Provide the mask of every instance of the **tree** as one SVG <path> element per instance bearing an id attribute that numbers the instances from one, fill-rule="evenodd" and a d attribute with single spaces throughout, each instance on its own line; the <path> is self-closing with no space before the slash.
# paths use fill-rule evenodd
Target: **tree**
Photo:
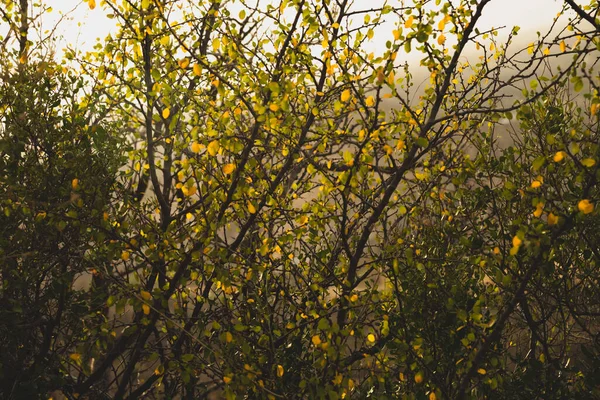
<path id="1" fill-rule="evenodd" d="M 20 26 L 24 36 L 15 35 L 19 46 L 13 50 L 5 47 L 0 65 L 0 209 L 0 340 L 2 344 L 0 355 L 0 392 L 3 398 L 47 398 L 46 393 L 71 383 L 66 377 L 72 365 L 80 360 L 73 350 L 76 345 L 86 340 L 87 330 L 97 329 L 94 314 L 105 308 L 105 301 L 75 288 L 82 275 L 91 269 L 89 257 L 99 233 L 89 229 L 103 219 L 103 209 L 109 201 L 116 171 L 122 161 L 115 142 L 111 124 L 94 119 L 100 113 L 91 107 L 79 107 L 77 97 L 85 81 L 71 71 L 65 73 L 62 67 L 47 57 L 26 35 L 32 22 L 27 16 L 27 2 L 22 2 L 14 14 L 3 10 L 4 22 L 17 21 L 11 26 Z M 10 41 L 10 33 L 4 44 Z"/>
<path id="2" fill-rule="evenodd" d="M 395 398 L 568 397 L 597 394 L 597 293 L 597 146 L 595 72 L 585 61 L 596 54 L 595 3 L 584 9 L 567 0 L 563 12 L 576 11 L 566 29 L 552 29 L 527 46 L 519 48 L 517 27 L 502 42 L 496 30 L 481 32 L 477 23 L 490 1 L 384 5 L 362 10 L 349 1 L 284 1 L 257 7 L 225 1 L 124 0 L 100 4 L 121 27 L 91 54 L 67 53 L 68 60 L 77 61 L 85 77 L 78 109 L 97 113 L 93 120 L 120 127 L 120 146 L 107 146 L 109 161 L 127 155 L 126 167 L 85 174 L 111 184 L 92 183 L 104 201 L 89 206 L 90 217 L 78 214 L 65 223 L 65 229 L 79 228 L 74 245 L 87 256 L 79 270 L 95 276 L 90 290 L 67 290 L 86 304 L 85 326 L 57 332 L 63 342 L 61 382 L 53 387 L 74 398 L 203 398 L 209 396 L 267 398 Z M 400 59 L 416 51 L 427 80 L 419 82 L 415 68 Z M 498 146 L 504 119 L 512 124 L 512 144 Z M 371 54 L 365 45 L 375 38 L 386 42 L 386 50 Z M 87 164 L 69 163 L 74 171 L 89 172 Z M 587 88 L 591 89 L 581 102 L 570 96 Z M 585 20 L 595 27 L 585 32 Z"/>

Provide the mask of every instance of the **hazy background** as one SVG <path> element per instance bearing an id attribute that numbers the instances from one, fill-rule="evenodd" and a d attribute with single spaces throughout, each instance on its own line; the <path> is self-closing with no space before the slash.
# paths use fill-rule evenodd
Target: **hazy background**
<path id="1" fill-rule="evenodd" d="M 52 29 L 61 18 L 64 18 L 56 31 L 57 36 L 56 47 L 58 57 L 62 54 L 62 50 L 67 44 L 84 52 L 92 50 L 97 38 L 104 39 L 108 33 L 116 31 L 116 21 L 106 18 L 107 12 L 100 7 L 100 0 L 96 0 L 97 4 L 95 10 L 90 10 L 86 2 L 81 0 L 45 0 L 41 2 L 53 8 L 52 12 L 44 17 L 42 31 L 46 29 Z M 523 40 L 534 40 L 536 31 L 543 31 L 549 27 L 553 18 L 561 9 L 563 4 L 562 0 L 493 0 L 485 9 L 478 26 L 481 31 L 494 27 L 507 26 L 500 32 L 501 36 L 509 33 L 512 27 L 516 25 L 521 27 L 520 35 Z M 383 4 L 385 0 L 355 0 L 353 8 L 375 8 Z M 385 40 L 378 40 L 377 32 L 370 43 L 371 51 L 385 51 Z M 380 32 L 386 30 L 390 33 L 393 28 L 394 21 L 390 22 L 380 27 Z M 241 8 L 238 2 L 227 7 L 234 13 Z M 400 5 L 400 0 L 387 0 L 389 5 Z M 259 0 L 263 5 L 271 1 Z"/>

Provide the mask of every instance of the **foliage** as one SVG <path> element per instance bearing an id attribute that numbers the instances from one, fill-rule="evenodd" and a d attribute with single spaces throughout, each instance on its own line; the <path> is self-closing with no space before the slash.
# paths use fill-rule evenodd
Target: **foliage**
<path id="1" fill-rule="evenodd" d="M 64 67 L 34 61 L 23 42 L 2 79 L 2 252 L 1 298 L 9 325 L 0 325 L 3 337 L 2 380 L 5 397 L 42 396 L 57 389 L 70 398 L 418 398 L 572 398 L 598 396 L 598 242 L 598 80 L 593 61 L 597 56 L 596 1 L 585 8 L 566 0 L 563 13 L 575 12 L 563 30 L 561 19 L 529 45 L 519 46 L 517 26 L 503 40 L 496 30 L 480 31 L 477 23 L 490 1 L 402 2 L 363 9 L 349 1 L 282 1 L 256 7 L 231 1 L 109 0 L 97 3 L 120 27 L 89 55 L 68 50 Z M 385 43 L 385 49 L 369 52 L 370 41 Z M 83 77 L 75 78 L 75 62 Z"/>
<path id="2" fill-rule="evenodd" d="M 64 379 L 73 345 L 85 339 L 84 333 L 95 312 L 102 310 L 104 301 L 99 302 L 87 293 L 73 289 L 73 283 L 91 268 L 87 253 L 96 245 L 89 229 L 102 220 L 102 209 L 108 201 L 119 157 L 111 148 L 107 132 L 102 124 L 88 125 L 90 110 L 78 108 L 72 101 L 83 81 L 72 74 L 63 74 L 61 67 L 51 63 L 41 62 L 22 68 L 13 74 L 6 69 L 0 92 L 3 125 L 0 132 L 1 174 L 0 256 L 2 261 L 2 289 L 0 293 L 0 338 L 2 342 L 1 371 L 0 379 L 4 393 L 19 398 L 29 398 L 66 383 Z"/>

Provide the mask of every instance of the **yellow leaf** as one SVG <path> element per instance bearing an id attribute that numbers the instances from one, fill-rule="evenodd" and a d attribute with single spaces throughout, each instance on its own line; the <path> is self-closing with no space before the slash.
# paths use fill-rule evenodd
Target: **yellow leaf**
<path id="1" fill-rule="evenodd" d="M 150 308 L 147 304 L 143 304 L 142 307 L 142 308 L 144 315 L 149 315 L 150 313 Z"/>
<path id="2" fill-rule="evenodd" d="M 181 69 L 185 69 L 189 66 L 190 62 L 191 61 L 187 58 L 186 58 L 179 60 L 179 62 L 178 63 Z"/>
<path id="3" fill-rule="evenodd" d="M 414 20 L 414 16 L 411 15 L 406 21 L 405 24 L 405 28 L 411 28 L 413 24 Z"/>
<path id="4" fill-rule="evenodd" d="M 549 225 L 554 225 L 558 223 L 558 216 L 554 215 L 553 213 L 549 213 L 547 219 L 548 226 Z"/>
<path id="5" fill-rule="evenodd" d="M 367 337 L 368 341 L 372 343 L 374 343 L 376 339 L 374 335 L 373 334 L 369 334 Z"/>
<path id="6" fill-rule="evenodd" d="M 76 178 L 72 180 L 71 185 L 72 183 L 72 188 L 73 190 L 77 190 L 79 185 L 79 180 Z"/>
<path id="7" fill-rule="evenodd" d="M 379 68 L 377 72 L 376 80 L 378 85 L 382 84 L 385 79 L 385 75 L 384 70 L 383 68 Z"/>
<path id="8" fill-rule="evenodd" d="M 420 372 L 419 372 L 415 375 L 414 379 L 417 384 L 419 384 L 423 382 L 423 374 Z"/>
<path id="9" fill-rule="evenodd" d="M 210 142 L 207 148 L 209 155 L 214 156 L 218 153 L 220 146 L 219 142 L 217 140 L 213 140 L 215 141 Z"/>
<path id="10" fill-rule="evenodd" d="M 96 1 L 94 0 L 88 0 L 88 4 L 89 8 L 93 10 L 96 6 Z"/>
<path id="11" fill-rule="evenodd" d="M 214 40 L 213 38 L 212 45 L 213 51 L 216 52 L 219 50 L 221 44 L 219 38 L 215 38 Z"/>
<path id="12" fill-rule="evenodd" d="M 375 100 L 373 96 L 368 96 L 365 101 L 366 105 L 369 107 L 370 107 L 374 106 L 375 102 Z"/>
<path id="13" fill-rule="evenodd" d="M 527 50 L 529 54 L 533 54 L 535 47 L 534 43 L 530 43 Z"/>
<path id="14" fill-rule="evenodd" d="M 225 340 L 227 343 L 231 343 L 233 339 L 233 337 L 231 333 L 229 332 L 225 332 Z"/>
<path id="15" fill-rule="evenodd" d="M 228 376 L 224 376 L 223 378 L 223 382 L 226 384 L 229 384 L 231 382 L 232 378 Z"/>
<path id="16" fill-rule="evenodd" d="M 438 30 L 443 31 L 445 28 L 446 23 L 450 21 L 451 19 L 452 18 L 448 15 L 446 15 L 438 24 Z"/>
<path id="17" fill-rule="evenodd" d="M 563 160 L 566 155 L 567 154 L 563 151 L 559 151 L 554 155 L 553 160 L 555 162 L 559 162 Z"/>
<path id="18" fill-rule="evenodd" d="M 542 184 L 539 180 L 535 180 L 531 183 L 531 187 L 534 188 L 539 188 Z"/>
<path id="19" fill-rule="evenodd" d="M 125 261 L 129 260 L 130 256 L 130 253 L 127 251 L 123 251 L 121 255 L 121 258 L 124 262 Z"/>
<path id="20" fill-rule="evenodd" d="M 193 144 L 192 142 L 191 148 L 192 152 L 197 153 L 199 153 L 203 146 L 199 143 L 198 142 L 194 142 Z"/>
<path id="21" fill-rule="evenodd" d="M 594 204 L 589 201 L 588 199 L 583 199 L 585 200 L 581 200 L 578 204 L 578 209 L 585 214 L 589 214 L 589 213 L 593 212 L 594 208 Z"/>
<path id="22" fill-rule="evenodd" d="M 396 41 L 400 39 L 401 31 L 399 30 L 393 30 L 393 34 L 394 38 Z"/>
<path id="23" fill-rule="evenodd" d="M 69 358 L 74 361 L 77 362 L 81 360 L 81 354 L 77 353 L 74 353 L 70 354 Z"/>
<path id="24" fill-rule="evenodd" d="M 387 83 L 390 85 L 394 85 L 395 78 L 395 74 L 394 71 L 391 71 L 387 78 Z"/>
<path id="25" fill-rule="evenodd" d="M 437 396 L 436 396 L 435 392 L 431 392 L 429 395 L 429 400 L 437 400 Z"/>
<path id="26" fill-rule="evenodd" d="M 518 247 L 521 246 L 522 242 L 522 241 L 518 236 L 514 236 L 512 240 L 512 243 L 514 247 Z"/>
<path id="27" fill-rule="evenodd" d="M 140 294 L 143 300 L 148 301 L 152 299 L 152 296 L 150 292 L 146 291 L 141 291 Z"/>
<path id="28" fill-rule="evenodd" d="M 193 66 L 193 71 L 196 76 L 200 76 L 202 71 L 200 65 L 196 63 Z"/>
<path id="29" fill-rule="evenodd" d="M 544 205 L 543 203 L 538 203 L 536 207 L 536 209 L 533 214 L 534 214 L 535 217 L 538 218 L 542 215 L 543 211 Z"/>
<path id="30" fill-rule="evenodd" d="M 165 120 L 166 119 L 168 118 L 170 114 L 170 109 L 168 108 L 164 108 L 162 112 L 162 116 Z"/>
<path id="31" fill-rule="evenodd" d="M 284 369 L 282 365 L 278 365 L 277 368 L 277 375 L 278 377 L 282 377 L 284 374 Z"/>
<path id="32" fill-rule="evenodd" d="M 351 303 L 352 302 L 356 302 L 358 299 L 359 298 L 357 294 L 353 294 L 350 298 Z"/>
<path id="33" fill-rule="evenodd" d="M 273 103 L 269 105 L 269 109 L 274 112 L 278 111 L 279 110 L 279 106 L 277 104 Z"/>
<path id="34" fill-rule="evenodd" d="M 566 50 L 566 45 L 564 41 L 565 40 L 561 41 L 560 46 L 560 48 L 561 52 L 565 52 Z"/>
<path id="35" fill-rule="evenodd" d="M 248 211 L 252 214 L 254 214 L 256 213 L 256 209 L 254 205 L 253 206 L 252 202 L 248 201 L 247 206 Z"/>
<path id="36" fill-rule="evenodd" d="M 224 174 L 228 175 L 232 173 L 235 169 L 235 165 L 231 163 L 224 165 L 223 169 L 222 169 Z"/>
<path id="37" fill-rule="evenodd" d="M 195 194 L 197 189 L 196 190 L 196 186 L 186 187 L 188 186 L 182 186 L 181 189 L 182 191 L 185 196 L 191 196 Z"/>
<path id="38" fill-rule="evenodd" d="M 347 89 L 343 91 L 340 97 L 340 99 L 342 102 L 346 102 L 350 99 L 351 95 L 351 93 L 349 89 Z"/>
<path id="39" fill-rule="evenodd" d="M 481 375 L 485 375 L 486 374 L 486 370 L 482 368 L 480 368 L 476 371 Z"/>
<path id="40" fill-rule="evenodd" d="M 313 344 L 313 345 L 318 346 L 320 343 L 321 345 L 321 340 L 319 336 L 320 335 L 314 335 L 311 340 Z"/>
<path id="41" fill-rule="evenodd" d="M 500 252 L 501 252 L 499 247 L 496 246 L 493 250 L 493 253 L 496 255 L 500 254 Z"/>
<path id="42" fill-rule="evenodd" d="M 338 373 L 336 373 L 336 375 L 332 381 L 335 385 L 340 385 L 343 381 L 343 375 Z"/>
<path id="43" fill-rule="evenodd" d="M 443 45 L 445 43 L 446 37 L 442 34 L 438 37 L 437 41 L 439 45 Z"/>
<path id="44" fill-rule="evenodd" d="M 588 167 L 593 167 L 596 163 L 596 161 L 594 159 L 590 158 L 585 158 L 587 159 L 583 159 L 581 162 L 584 166 L 590 168 Z"/>
<path id="45" fill-rule="evenodd" d="M 160 40 L 161 45 L 166 46 L 168 46 L 170 43 L 171 39 L 169 35 L 164 35 Z"/>

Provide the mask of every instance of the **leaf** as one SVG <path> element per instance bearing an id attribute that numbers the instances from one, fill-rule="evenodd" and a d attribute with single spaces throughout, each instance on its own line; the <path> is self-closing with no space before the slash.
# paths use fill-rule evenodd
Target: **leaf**
<path id="1" fill-rule="evenodd" d="M 419 137 L 416 141 L 416 143 L 419 147 L 426 148 L 429 144 L 429 142 L 427 138 L 423 137 Z"/>
<path id="2" fill-rule="evenodd" d="M 537 171 L 544 165 L 546 158 L 545 160 L 545 156 L 539 156 L 533 161 L 532 165 L 533 171 Z"/>
<path id="3" fill-rule="evenodd" d="M 141 291 L 140 294 L 143 300 L 148 301 L 152 299 L 152 294 L 147 291 Z"/>
<path id="4" fill-rule="evenodd" d="M 88 5 L 91 10 L 95 9 L 96 5 L 96 1 L 94 0 L 88 0 Z"/>
<path id="5" fill-rule="evenodd" d="M 219 49 L 221 45 L 221 42 L 219 38 L 214 38 L 212 42 L 212 46 L 213 52 L 217 52 Z"/>
<path id="6" fill-rule="evenodd" d="M 79 186 L 79 180 L 76 178 L 72 180 L 71 185 L 73 190 L 77 190 Z"/>
<path id="7" fill-rule="evenodd" d="M 372 334 L 368 334 L 367 339 L 369 342 L 374 343 L 376 339 L 374 335 Z"/>
<path id="8" fill-rule="evenodd" d="M 518 236 L 514 236 L 512 240 L 512 245 L 517 248 L 521 246 L 522 242 L 522 241 Z"/>
<path id="9" fill-rule="evenodd" d="M 414 22 L 414 16 L 411 15 L 405 22 L 404 26 L 406 27 L 404 28 L 411 28 Z"/>
<path id="10" fill-rule="evenodd" d="M 347 89 L 343 91 L 340 97 L 340 99 L 342 102 L 346 102 L 350 99 L 351 95 L 351 93 L 349 89 Z"/>
<path id="11" fill-rule="evenodd" d="M 578 92 L 582 90 L 584 86 L 584 84 L 582 78 L 578 76 L 574 77 L 571 80 L 574 86 L 573 87 L 576 92 Z"/>
<path id="12" fill-rule="evenodd" d="M 414 379 L 417 384 L 423 383 L 424 377 L 422 372 L 418 372 L 415 376 Z"/>
<path id="13" fill-rule="evenodd" d="M 150 308 L 147 304 L 143 304 L 142 307 L 142 308 L 144 315 L 149 315 L 150 313 Z"/>
<path id="14" fill-rule="evenodd" d="M 121 254 L 121 259 L 124 261 L 128 261 L 130 258 L 130 253 L 127 251 L 123 251 Z"/>
<path id="15" fill-rule="evenodd" d="M 162 37 L 159 41 L 161 45 L 166 46 L 170 45 L 171 39 L 170 35 L 166 34 L 166 35 Z"/>
<path id="16" fill-rule="evenodd" d="M 315 335 L 311 338 L 311 342 L 312 342 L 314 346 L 319 346 L 317 345 L 321 344 L 321 340 L 319 335 Z"/>
<path id="17" fill-rule="evenodd" d="M 196 76 L 200 76 L 202 72 L 201 66 L 197 63 L 196 62 L 193 66 L 193 72 Z"/>
<path id="18" fill-rule="evenodd" d="M 590 158 L 585 158 L 587 159 L 583 159 L 581 162 L 584 166 L 589 168 L 594 166 L 596 163 L 596 161 L 594 159 Z"/>
<path id="19" fill-rule="evenodd" d="M 193 142 L 191 146 L 191 148 L 192 152 L 197 153 L 199 153 L 203 147 L 200 143 L 196 142 Z"/>
<path id="20" fill-rule="evenodd" d="M 208 144 L 207 149 L 209 155 L 214 156 L 217 154 L 220 148 L 220 145 L 218 141 L 217 140 L 213 140 L 215 141 L 212 141 Z"/>
<path id="21" fill-rule="evenodd" d="M 594 208 L 594 204 L 589 201 L 591 200 L 585 199 L 582 200 L 578 202 L 578 208 L 582 213 L 587 214 L 593 212 Z"/>
<path id="22" fill-rule="evenodd" d="M 222 168 L 224 174 L 228 175 L 232 173 L 235 169 L 235 164 L 229 163 L 224 166 L 223 169 Z"/>
<path id="23" fill-rule="evenodd" d="M 277 365 L 277 375 L 278 377 L 282 377 L 284 374 L 284 369 L 282 365 Z"/>
<path id="24" fill-rule="evenodd" d="M 170 116 L 170 109 L 168 108 L 164 108 L 162 112 L 162 116 L 165 120 L 166 119 Z"/>
<path id="25" fill-rule="evenodd" d="M 248 201 L 247 204 L 247 208 L 251 215 L 256 213 L 256 209 L 252 202 Z"/>
<path id="26" fill-rule="evenodd" d="M 541 203 L 541 202 L 537 204 L 536 209 L 533 214 L 534 214 L 535 217 L 538 218 L 542 215 L 544 206 L 544 203 Z"/>
<path id="27" fill-rule="evenodd" d="M 375 100 L 373 96 L 368 96 L 365 100 L 365 104 L 369 107 L 371 107 L 375 105 Z"/>
<path id="28" fill-rule="evenodd" d="M 547 217 L 547 221 L 548 225 L 553 225 L 557 224 L 559 219 L 558 216 L 554 215 L 553 213 L 549 213 Z"/>
<path id="29" fill-rule="evenodd" d="M 553 158 L 554 163 L 555 162 L 559 162 L 563 160 L 566 155 L 566 152 L 562 151 L 556 152 Z"/>
<path id="30" fill-rule="evenodd" d="M 179 62 L 178 63 L 181 69 L 185 69 L 189 66 L 190 62 L 191 61 L 187 58 L 186 58 L 179 60 Z"/>

